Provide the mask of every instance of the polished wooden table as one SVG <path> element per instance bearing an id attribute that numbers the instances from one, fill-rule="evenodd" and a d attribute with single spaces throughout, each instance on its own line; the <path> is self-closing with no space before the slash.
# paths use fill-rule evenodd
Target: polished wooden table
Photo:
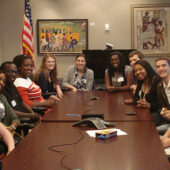
<path id="1" fill-rule="evenodd" d="M 124 99 L 131 98 L 132 98 L 132 94 L 129 92 L 107 93 L 109 92 L 104 91 L 100 91 L 84 92 L 81 91 L 76 93 L 70 92 L 66 93 L 62 99 L 54 105 L 54 106 L 48 114 L 43 117 L 42 121 L 76 121 L 81 119 L 81 114 L 85 113 L 104 114 L 104 120 L 111 121 L 151 121 L 152 119 L 149 110 L 140 109 L 136 109 L 136 106 L 132 104 L 133 105 L 128 105 L 124 103 Z M 137 112 L 137 115 L 131 115 L 127 116 L 125 112 Z M 98 100 L 91 100 L 93 96 L 98 97 Z"/>
<path id="2" fill-rule="evenodd" d="M 116 122 L 116 127 L 128 133 L 128 135 L 115 137 L 107 140 L 100 140 L 88 136 L 83 128 L 76 127 L 72 127 L 72 122 L 48 122 L 37 125 L 16 148 L 3 162 L 3 170 L 58 170 L 69 169 L 73 170 L 77 168 L 84 170 L 168 170 L 170 169 L 168 160 L 164 153 L 158 134 L 155 128 L 154 123 L 148 121 L 144 122 Z M 49 147 L 54 145 L 64 145 L 51 148 L 55 151 L 49 150 Z M 65 145 L 63 144 L 74 144 L 72 145 Z"/>

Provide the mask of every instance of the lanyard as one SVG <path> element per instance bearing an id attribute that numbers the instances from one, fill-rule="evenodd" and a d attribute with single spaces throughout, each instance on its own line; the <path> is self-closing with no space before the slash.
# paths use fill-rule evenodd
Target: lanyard
<path id="1" fill-rule="evenodd" d="M 143 91 L 144 94 L 142 98 L 142 88 L 139 92 L 139 98 L 141 99 L 145 99 L 145 97 L 148 91 L 148 87 L 145 91 L 144 93 Z"/>

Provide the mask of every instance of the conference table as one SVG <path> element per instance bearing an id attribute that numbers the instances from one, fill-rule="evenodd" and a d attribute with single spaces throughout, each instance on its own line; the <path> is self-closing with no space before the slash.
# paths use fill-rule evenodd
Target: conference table
<path id="1" fill-rule="evenodd" d="M 152 118 L 149 110 L 145 109 L 137 109 L 135 105 L 131 104 L 125 104 L 124 101 L 126 99 L 132 98 L 132 94 L 129 92 L 125 91 L 120 93 L 121 92 L 113 93 L 109 93 L 105 91 L 96 91 L 86 92 L 80 91 L 76 93 L 70 92 L 66 93 L 62 99 L 54 105 L 54 106 L 49 113 L 42 118 L 42 121 L 76 121 L 81 120 L 81 116 L 83 113 L 90 114 L 104 114 L 104 120 L 109 121 L 152 121 Z M 135 112 L 138 114 L 134 115 L 126 115 L 127 112 Z M 97 100 L 93 100 L 94 97 L 97 97 Z"/>
<path id="2" fill-rule="evenodd" d="M 72 122 L 48 122 L 37 125 L 25 138 L 7 158 L 3 164 L 3 170 L 58 170 L 69 169 L 73 170 L 77 168 L 83 170 L 153 170 L 169 170 L 169 163 L 163 149 L 153 122 L 115 122 L 115 127 L 122 130 L 128 134 L 128 135 L 119 136 L 104 140 L 94 138 L 89 136 L 86 132 L 87 128 L 72 127 Z"/>
<path id="3" fill-rule="evenodd" d="M 146 170 L 166 170 L 170 169 L 168 158 L 165 154 L 157 132 L 149 111 L 145 109 L 138 109 L 133 105 L 128 105 L 124 104 L 123 100 L 132 97 L 132 96 L 129 92 L 111 93 L 100 91 L 95 91 L 93 92 L 83 92 L 73 93 L 69 92 L 65 94 L 61 100 L 55 104 L 49 113 L 43 117 L 42 122 L 37 125 L 16 147 L 14 151 L 3 161 L 3 170 L 52 170 L 61 170 L 65 169 L 76 170 L 139 170 L 137 169 Z M 104 140 L 94 138 L 89 136 L 86 132 L 88 130 L 95 130 L 91 127 L 71 127 L 75 122 L 81 119 L 81 114 L 85 113 L 104 113 L 104 120 L 110 121 L 114 121 L 115 125 L 115 128 L 120 129 L 128 134 L 126 135 L 119 136 Z M 135 112 L 138 114 L 127 116 L 125 112 Z M 91 100 L 96 96 L 98 100 Z"/>

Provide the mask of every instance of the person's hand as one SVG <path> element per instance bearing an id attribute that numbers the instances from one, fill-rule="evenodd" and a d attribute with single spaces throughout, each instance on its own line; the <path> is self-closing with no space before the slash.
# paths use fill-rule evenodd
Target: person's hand
<path id="1" fill-rule="evenodd" d="M 146 99 L 141 99 L 137 101 L 137 107 L 144 108 L 150 108 L 151 107 L 150 103 L 147 102 Z"/>
<path id="2" fill-rule="evenodd" d="M 167 108 L 162 108 L 161 112 L 160 113 L 163 117 L 169 120 L 170 120 L 170 110 L 165 109 Z"/>
<path id="3" fill-rule="evenodd" d="M 124 102 L 126 104 L 132 104 L 133 103 L 133 99 L 129 98 L 130 99 L 125 99 Z"/>
<path id="4" fill-rule="evenodd" d="M 106 89 L 110 92 L 112 92 L 116 91 L 116 87 L 114 86 L 110 86 Z"/>
<path id="5" fill-rule="evenodd" d="M 29 113 L 29 117 L 33 120 L 39 120 L 41 116 L 40 114 L 36 113 Z"/>
<path id="6" fill-rule="evenodd" d="M 56 96 L 52 95 L 49 97 L 55 101 L 59 101 L 61 99 Z"/>
<path id="7" fill-rule="evenodd" d="M 7 156 L 12 152 L 15 147 L 15 144 L 13 147 L 9 149 L 6 155 Z"/>
<path id="8" fill-rule="evenodd" d="M 166 148 L 170 146 L 170 138 L 165 138 L 167 139 L 161 139 L 161 143 L 162 141 L 163 148 Z"/>
<path id="9" fill-rule="evenodd" d="M 60 99 L 63 95 L 63 93 L 59 85 L 57 85 L 57 94 L 59 97 Z"/>
<path id="10" fill-rule="evenodd" d="M 52 107 L 53 105 L 56 101 L 53 99 L 50 98 L 44 101 L 44 106 L 47 107 Z"/>
<path id="11" fill-rule="evenodd" d="M 135 92 L 137 87 L 138 86 L 134 84 L 130 86 L 130 89 L 134 95 Z"/>
<path id="12" fill-rule="evenodd" d="M 164 148 L 169 147 L 170 145 L 170 129 L 168 129 L 165 134 L 161 137 L 161 141 Z"/>
<path id="13" fill-rule="evenodd" d="M 75 92 L 77 92 L 77 88 L 73 87 L 72 86 L 72 91 Z"/>
<path id="14" fill-rule="evenodd" d="M 168 129 L 165 134 L 161 137 L 161 141 L 162 140 L 169 138 L 170 138 L 170 129 Z"/>

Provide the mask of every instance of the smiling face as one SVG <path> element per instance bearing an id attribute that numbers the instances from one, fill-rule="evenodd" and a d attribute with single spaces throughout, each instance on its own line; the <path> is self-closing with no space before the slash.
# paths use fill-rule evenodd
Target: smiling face
<path id="1" fill-rule="evenodd" d="M 130 64 L 133 69 L 134 69 L 135 63 L 139 60 L 141 59 L 139 58 L 138 54 L 136 54 L 131 57 L 129 59 Z"/>
<path id="2" fill-rule="evenodd" d="M 25 59 L 22 64 L 20 70 L 20 72 L 21 76 L 25 78 L 30 77 L 32 76 L 33 68 L 33 64 L 32 59 Z"/>
<path id="3" fill-rule="evenodd" d="M 6 81 L 5 74 L 4 73 L 0 73 L 0 92 L 2 90 L 5 85 L 5 79 Z"/>
<path id="4" fill-rule="evenodd" d="M 5 70 L 6 79 L 8 82 L 13 83 L 14 82 L 16 78 L 17 68 L 15 64 L 6 64 L 5 68 L 4 72 Z"/>
<path id="5" fill-rule="evenodd" d="M 120 61 L 118 55 L 112 55 L 110 59 L 110 62 L 112 66 L 116 69 L 118 69 L 119 65 L 120 65 Z"/>
<path id="6" fill-rule="evenodd" d="M 159 60 L 155 63 L 157 72 L 162 79 L 166 78 L 170 76 L 170 66 L 166 60 Z"/>
<path id="7" fill-rule="evenodd" d="M 134 67 L 135 76 L 136 76 L 138 80 L 143 80 L 147 77 L 147 73 L 144 67 L 143 68 L 140 64 L 136 64 Z"/>
<path id="8" fill-rule="evenodd" d="M 55 68 L 56 62 L 55 64 L 55 59 L 51 57 L 46 58 L 46 61 L 44 63 L 45 68 L 49 71 L 51 71 Z"/>
<path id="9" fill-rule="evenodd" d="M 79 56 L 76 60 L 76 62 L 75 62 L 78 69 L 79 70 L 84 70 L 86 65 L 86 62 L 84 57 L 83 56 Z"/>

